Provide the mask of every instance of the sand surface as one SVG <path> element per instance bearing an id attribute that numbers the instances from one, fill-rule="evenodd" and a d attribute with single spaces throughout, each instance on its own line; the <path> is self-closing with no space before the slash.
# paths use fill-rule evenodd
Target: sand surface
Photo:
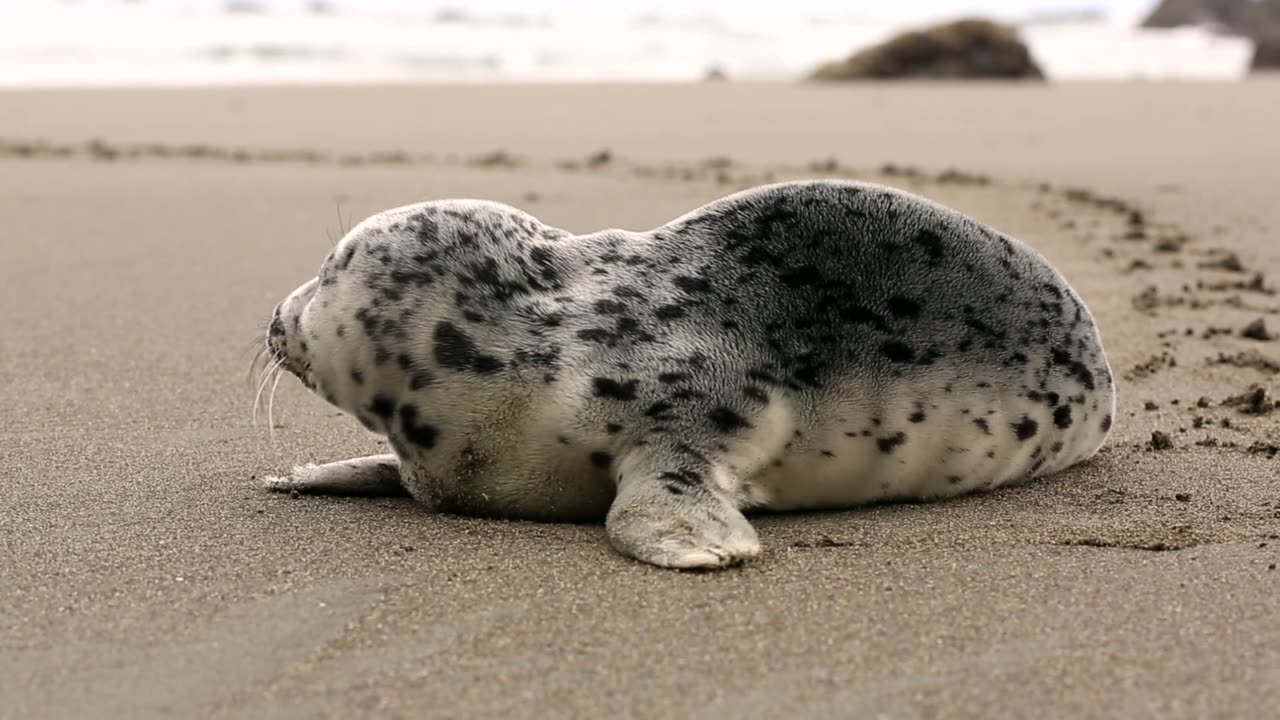
<path id="1" fill-rule="evenodd" d="M 1241 336 L 1255 320 L 1280 333 L 1280 180 L 1280 79 L 1226 85 L 1164 84 L 846 88 L 765 86 L 281 89 L 0 94 L 0 399 L 0 718 L 214 717 L 1263 718 L 1280 706 L 1280 417 L 1267 394 L 1224 402 L 1280 379 L 1280 341 Z M 765 555 L 743 569 L 715 574 L 681 574 L 646 567 L 613 554 L 599 526 L 536 525 L 428 515 L 410 502 L 266 495 L 255 478 L 299 463 L 376 452 L 382 445 L 291 381 L 275 396 L 275 437 L 251 425 L 246 351 L 276 301 L 314 272 L 346 220 L 418 199 L 469 195 L 514 203 L 572 231 L 651 227 L 745 184 L 813 174 L 853 176 L 901 185 L 958 208 L 1029 242 L 1058 265 L 1096 313 L 1121 390 L 1112 441 L 1091 463 L 1028 486 L 950 502 L 758 519 Z M 1172 448 L 1150 450 L 1154 431 L 1167 434 Z"/>

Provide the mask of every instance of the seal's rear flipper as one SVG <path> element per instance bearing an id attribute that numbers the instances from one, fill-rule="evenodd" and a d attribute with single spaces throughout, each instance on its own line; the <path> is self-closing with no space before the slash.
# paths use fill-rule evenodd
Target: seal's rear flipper
<path id="1" fill-rule="evenodd" d="M 320 465 L 311 464 L 296 466 L 287 476 L 268 476 L 263 479 L 264 486 L 272 492 L 374 497 L 400 497 L 409 495 L 400 480 L 400 465 L 396 455 L 388 454 L 351 459 Z"/>

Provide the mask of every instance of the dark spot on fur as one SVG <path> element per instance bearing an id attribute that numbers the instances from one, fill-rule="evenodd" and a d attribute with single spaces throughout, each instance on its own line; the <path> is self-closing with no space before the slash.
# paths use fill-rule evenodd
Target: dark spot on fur
<path id="1" fill-rule="evenodd" d="M 690 377 L 689 373 L 677 372 L 668 372 L 659 374 L 658 377 L 659 382 L 666 384 L 673 384 L 687 381 Z"/>
<path id="2" fill-rule="evenodd" d="M 615 315 L 623 313 L 626 309 L 626 306 L 619 302 L 614 300 L 604 299 L 596 302 L 593 307 L 597 313 L 609 315 Z"/>
<path id="3" fill-rule="evenodd" d="M 619 433 L 623 429 L 622 425 L 615 423 L 611 422 L 606 424 L 606 432 L 610 435 Z"/>
<path id="4" fill-rule="evenodd" d="M 984 418 L 977 418 L 973 420 L 974 425 L 976 426 L 986 434 L 990 435 L 991 434 L 988 421 Z"/>
<path id="5" fill-rule="evenodd" d="M 839 315 L 841 319 L 847 322 L 857 324 L 870 324 L 875 326 L 881 330 L 888 330 L 888 327 L 881 316 L 864 307 L 857 305 L 842 307 L 839 311 Z"/>
<path id="6" fill-rule="evenodd" d="M 368 410 L 375 415 L 385 420 L 391 417 L 395 411 L 395 404 L 394 399 L 386 395 L 378 394 L 373 397 Z"/>
<path id="7" fill-rule="evenodd" d="M 916 302 L 910 299 L 899 296 L 894 296 L 889 298 L 887 302 L 890 311 L 895 317 L 902 318 L 915 318 L 919 316 L 920 312 L 920 305 Z"/>
<path id="8" fill-rule="evenodd" d="M 637 380 L 618 381 L 608 378 L 597 377 L 593 379 L 593 396 L 625 401 L 631 401 L 636 399 L 636 392 L 638 384 Z"/>
<path id="9" fill-rule="evenodd" d="M 659 474 L 659 479 L 670 482 L 672 484 L 684 488 L 691 488 L 697 486 L 702 480 L 701 475 L 695 472 L 688 470 L 680 470 L 678 471 L 666 471 Z"/>
<path id="10" fill-rule="evenodd" d="M 710 291 L 710 284 L 707 280 L 700 278 L 685 276 L 678 276 L 673 280 L 673 284 L 679 289 L 688 293 L 698 293 Z"/>
<path id="11" fill-rule="evenodd" d="M 660 401 L 651 405 L 645 412 L 646 416 L 658 419 L 665 419 L 670 417 L 668 413 L 674 407 L 669 403 Z"/>
<path id="12" fill-rule="evenodd" d="M 912 238 L 912 242 L 919 246 L 932 260 L 940 260 L 943 256 L 943 244 L 940 236 L 936 233 L 927 229 L 922 229 Z"/>
<path id="13" fill-rule="evenodd" d="M 413 444 L 426 449 L 434 448 L 438 434 L 438 430 L 430 424 L 418 422 L 418 408 L 412 404 L 405 404 L 400 407 L 399 412 L 401 431 L 406 440 Z"/>
<path id="14" fill-rule="evenodd" d="M 779 275 L 780 281 L 789 288 L 795 289 L 812 285 L 820 281 L 822 278 L 821 274 L 816 267 L 809 265 L 804 265 L 784 272 Z"/>
<path id="15" fill-rule="evenodd" d="M 722 433 L 731 433 L 751 426 L 741 415 L 726 407 L 722 406 L 718 406 L 710 411 L 708 416 L 718 431 Z"/>
<path id="16" fill-rule="evenodd" d="M 1054 410 L 1053 417 L 1055 426 L 1061 429 L 1065 429 L 1071 427 L 1072 423 L 1072 413 L 1070 405 L 1061 405 Z"/>
<path id="17" fill-rule="evenodd" d="M 1101 428 L 1104 432 L 1108 432 L 1112 426 L 1112 416 L 1109 414 L 1102 419 L 1101 424 Z"/>
<path id="18" fill-rule="evenodd" d="M 480 373 L 492 373 L 504 367 L 504 363 L 494 356 L 480 353 L 473 339 L 454 324 L 447 321 L 443 321 L 437 324 L 434 333 L 434 357 L 441 366 L 457 371 L 472 371 Z"/>
<path id="19" fill-rule="evenodd" d="M 891 340 L 882 344 L 880 350 L 883 355 L 893 362 L 908 363 L 913 361 L 915 356 L 914 352 L 911 348 L 900 342 Z"/>
<path id="20" fill-rule="evenodd" d="M 913 423 L 921 423 L 926 419 L 926 415 L 923 410 L 917 409 L 908 417 L 908 420 Z"/>
<path id="21" fill-rule="evenodd" d="M 1025 441 L 1035 436 L 1038 431 L 1038 423 L 1025 415 L 1019 422 L 1010 424 L 1020 442 Z"/>
<path id="22" fill-rule="evenodd" d="M 683 306 L 676 304 L 666 304 L 655 309 L 654 314 L 658 319 L 666 321 L 682 318 L 686 316 L 687 312 Z"/>
<path id="23" fill-rule="evenodd" d="M 882 437 L 877 439 L 877 446 L 882 453 L 888 454 L 893 452 L 895 448 L 905 443 L 907 438 L 904 433 L 898 432 L 891 436 Z"/>

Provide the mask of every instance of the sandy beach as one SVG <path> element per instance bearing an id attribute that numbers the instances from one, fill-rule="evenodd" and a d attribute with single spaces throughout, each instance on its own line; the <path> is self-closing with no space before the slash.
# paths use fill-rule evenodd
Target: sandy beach
<path id="1" fill-rule="evenodd" d="M 1280 350 L 1280 77 L 1241 82 L 819 87 L 768 84 L 15 91 L 0 93 L 0 393 L 5 405 L 0 441 L 0 718 L 286 717 L 969 718 L 1268 718 L 1280 704 Z M 512 203 L 570 231 L 650 228 L 731 191 L 778 178 L 849 176 L 903 187 L 959 209 L 1031 244 L 1056 264 L 1094 311 L 1120 388 L 1118 420 L 1109 444 L 1089 463 L 1033 484 L 953 501 L 757 519 L 765 555 L 739 570 L 692 575 L 650 568 L 612 553 L 602 527 L 516 523 L 427 514 L 409 501 L 268 495 L 257 478 L 302 463 L 379 452 L 383 444 L 291 380 L 274 397 L 275 436 L 250 421 L 249 348 L 278 299 L 312 275 L 344 227 L 384 208 L 436 197 L 480 197 Z"/>

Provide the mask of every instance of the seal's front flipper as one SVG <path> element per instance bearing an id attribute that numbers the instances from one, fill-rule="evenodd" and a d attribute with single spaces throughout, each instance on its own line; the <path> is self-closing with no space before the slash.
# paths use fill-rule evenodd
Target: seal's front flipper
<path id="1" fill-rule="evenodd" d="M 681 457 L 680 453 L 662 453 L 649 446 L 633 451 L 619 466 L 617 474 L 618 492 L 606 519 L 606 528 L 610 541 L 619 552 L 642 561 L 664 567 L 682 569 L 714 569 L 734 566 L 758 555 L 761 548 L 756 532 L 723 488 L 715 487 L 708 468 L 700 467 L 696 459 Z"/>
<path id="2" fill-rule="evenodd" d="M 400 480 L 400 463 L 395 455 L 388 454 L 358 458 L 320 465 L 310 464 L 297 466 L 286 476 L 266 476 L 262 481 L 267 489 L 273 492 L 293 492 L 313 494 L 376 497 L 397 497 L 409 495 Z"/>

